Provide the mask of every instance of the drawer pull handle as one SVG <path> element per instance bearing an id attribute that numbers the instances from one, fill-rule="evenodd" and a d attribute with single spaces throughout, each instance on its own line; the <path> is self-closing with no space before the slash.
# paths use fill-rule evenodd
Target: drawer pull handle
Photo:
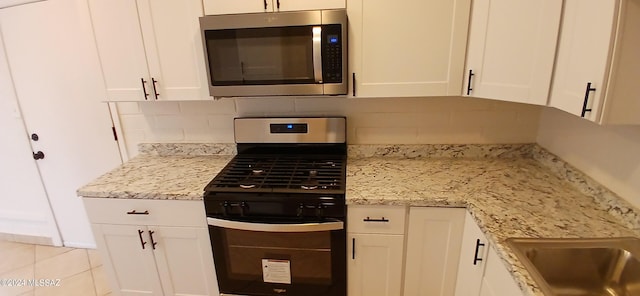
<path id="1" fill-rule="evenodd" d="M 369 217 L 365 218 L 367 219 L 363 219 L 363 222 L 382 222 L 386 223 L 390 221 L 384 217 L 383 217 L 380 219 L 372 219 Z"/>
<path id="2" fill-rule="evenodd" d="M 142 249 L 145 249 L 145 245 L 148 243 L 144 241 L 142 237 L 142 233 L 144 233 L 144 231 L 140 230 L 138 230 L 138 232 Z"/>
<path id="3" fill-rule="evenodd" d="M 150 239 L 151 239 L 152 247 L 155 251 L 157 243 L 158 242 L 155 242 L 153 235 L 156 232 L 154 231 L 149 231 Z"/>
<path id="4" fill-rule="evenodd" d="M 143 212 L 138 212 L 135 210 L 133 210 L 126 213 L 129 215 L 149 215 L 149 211 L 147 210 L 146 210 Z"/>
<path id="5" fill-rule="evenodd" d="M 477 239 L 476 244 L 474 258 L 473 265 L 477 265 L 478 260 L 479 261 L 483 261 L 483 259 L 482 258 L 478 258 L 479 248 L 481 246 L 485 247 L 485 244 L 480 242 L 480 239 Z"/>

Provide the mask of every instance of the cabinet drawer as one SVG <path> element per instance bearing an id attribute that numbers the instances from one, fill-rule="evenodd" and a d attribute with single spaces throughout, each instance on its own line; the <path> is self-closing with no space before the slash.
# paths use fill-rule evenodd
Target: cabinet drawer
<path id="1" fill-rule="evenodd" d="M 103 198 L 83 198 L 86 210 L 91 223 L 119 224 L 130 225 L 147 225 L 207 227 L 205 215 L 204 206 L 203 201 L 156 200 L 113 199 Z"/>
<path id="2" fill-rule="evenodd" d="M 349 206 L 348 211 L 348 220 L 347 222 L 348 232 L 355 233 L 367 233 L 390 234 L 404 234 L 406 213 L 406 208 L 403 206 Z"/>

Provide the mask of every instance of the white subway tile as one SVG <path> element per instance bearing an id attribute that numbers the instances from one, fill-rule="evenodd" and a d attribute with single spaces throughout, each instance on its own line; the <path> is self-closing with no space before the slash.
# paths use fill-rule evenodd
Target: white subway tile
<path id="1" fill-rule="evenodd" d="M 537 125 L 510 125 L 512 126 L 492 127 L 487 127 L 483 128 L 483 134 L 485 139 L 487 143 L 535 143 L 537 135 Z"/>
<path id="2" fill-rule="evenodd" d="M 416 143 L 417 139 L 417 129 L 415 128 L 382 127 L 370 128 L 365 127 L 361 128 L 356 127 L 355 129 L 357 142 L 351 144 L 409 144 Z"/>
<path id="3" fill-rule="evenodd" d="M 118 102 L 117 104 L 116 102 L 118 113 L 118 114 L 122 115 L 127 114 L 137 114 L 141 113 L 140 106 L 139 108 L 138 102 Z"/>
<path id="4" fill-rule="evenodd" d="M 148 129 L 155 124 L 153 116 L 146 116 L 142 114 L 136 115 L 120 115 L 120 122 L 124 130 L 143 130 Z"/>
<path id="5" fill-rule="evenodd" d="M 278 116 L 283 115 L 283 116 L 295 114 L 295 107 L 294 98 L 236 98 L 236 108 L 238 116 Z"/>
<path id="6" fill-rule="evenodd" d="M 235 116 L 233 115 L 209 115 L 211 116 L 207 116 L 208 124 L 209 127 L 214 128 L 220 130 L 226 129 L 231 130 L 233 130 L 234 126 L 233 124 Z"/>
<path id="7" fill-rule="evenodd" d="M 145 137 L 147 141 L 152 142 L 170 142 L 175 141 L 179 142 L 184 140 L 184 132 L 182 128 L 161 128 L 157 129 L 152 129 L 145 133 Z"/>
<path id="8" fill-rule="evenodd" d="M 426 127 L 419 129 L 418 134 L 417 143 L 422 144 L 466 144 L 464 143 L 475 144 L 486 143 L 483 136 L 483 131 L 481 127 L 476 125 L 444 125 L 442 126 L 438 126 Z"/>
<path id="9" fill-rule="evenodd" d="M 358 127 L 414 127 L 448 125 L 450 114 L 444 110 L 443 112 L 408 113 L 368 113 L 358 114 L 348 118 L 348 124 L 352 124 Z M 354 120 L 349 121 L 350 118 Z"/>
<path id="10" fill-rule="evenodd" d="M 179 103 L 180 107 L 181 113 L 186 115 L 189 114 L 195 114 L 199 115 L 206 114 L 206 115 L 213 114 L 235 114 L 235 99 L 231 98 L 224 98 L 219 100 L 205 101 L 188 101 Z"/>
<path id="11" fill-rule="evenodd" d="M 208 127 L 202 128 L 184 128 L 184 140 L 190 142 L 213 142 L 216 138 L 214 133 L 217 132 L 213 129 Z"/>
<path id="12" fill-rule="evenodd" d="M 154 127 L 159 128 L 197 128 L 203 128 L 208 127 L 208 121 L 206 116 L 202 115 L 156 115 L 155 118 L 155 123 Z"/>
<path id="13" fill-rule="evenodd" d="M 295 110 L 297 113 L 312 114 L 331 114 L 336 116 L 345 114 L 346 110 L 347 103 L 347 99 L 343 97 L 328 97 L 324 98 L 296 98 L 294 102 L 295 106 Z"/>
<path id="14" fill-rule="evenodd" d="M 189 142 L 212 143 L 235 143 L 234 138 L 233 129 L 220 129 L 209 127 L 203 128 L 184 128 L 184 137 L 183 142 Z"/>
<path id="15" fill-rule="evenodd" d="M 148 102 L 139 102 L 140 108 L 142 113 L 147 114 L 156 114 L 154 115 L 163 114 L 176 114 L 180 113 L 179 102 L 155 101 Z"/>

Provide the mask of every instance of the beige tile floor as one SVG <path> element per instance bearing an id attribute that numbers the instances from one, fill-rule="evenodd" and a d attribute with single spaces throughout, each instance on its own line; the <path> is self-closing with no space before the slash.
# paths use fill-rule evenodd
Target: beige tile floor
<path id="1" fill-rule="evenodd" d="M 41 296 L 73 295 L 90 296 L 99 296 L 110 295 L 110 291 L 100 257 L 96 250 L 78 249 L 28 244 L 0 241 L 0 296 L 32 295 Z M 16 280 L 43 279 L 59 280 L 59 286 L 43 286 L 37 287 L 29 286 L 28 282 L 23 286 L 6 286 L 6 279 Z"/>

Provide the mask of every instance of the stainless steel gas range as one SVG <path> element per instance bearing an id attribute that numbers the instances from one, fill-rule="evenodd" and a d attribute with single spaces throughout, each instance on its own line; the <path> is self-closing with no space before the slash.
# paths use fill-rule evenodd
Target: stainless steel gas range
<path id="1" fill-rule="evenodd" d="M 345 192 L 346 156 L 346 118 L 237 118 L 234 123 L 238 153 L 216 177 L 206 186 L 204 198 L 219 287 L 222 295 L 346 296 L 346 215 Z"/>

